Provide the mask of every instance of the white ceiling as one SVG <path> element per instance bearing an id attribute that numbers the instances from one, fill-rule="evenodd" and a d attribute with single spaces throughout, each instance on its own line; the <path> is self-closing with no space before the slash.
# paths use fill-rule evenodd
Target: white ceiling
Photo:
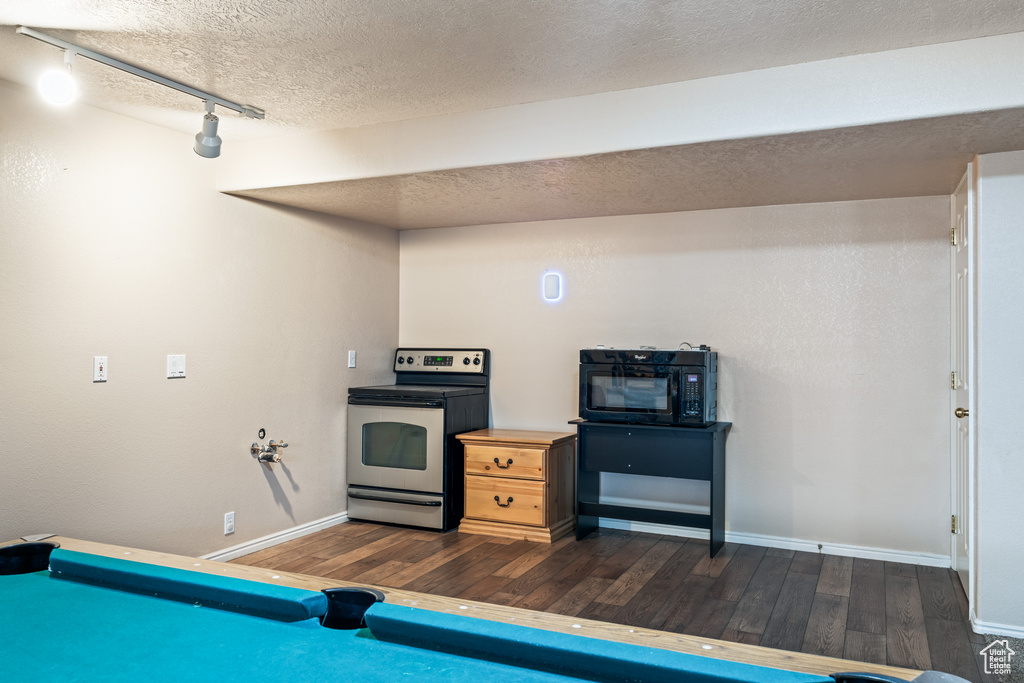
<path id="1" fill-rule="evenodd" d="M 60 50 L 14 33 L 15 25 L 25 25 L 239 102 L 266 109 L 265 122 L 222 116 L 221 134 L 229 154 L 229 140 L 277 135 L 298 130 L 332 130 L 642 87 L 854 55 L 1024 31 L 1022 0 L 741 0 L 491 0 L 68 0 L 64 2 L 5 0 L 0 4 L 0 79 L 29 86 L 43 68 L 61 64 Z M 567 198 L 572 207 L 533 193 L 546 164 L 539 163 L 461 171 L 471 187 L 508 182 L 508 200 L 490 214 L 461 206 L 451 175 L 364 180 L 348 194 L 363 197 L 357 206 L 331 200 L 341 186 L 292 188 L 306 206 L 403 228 L 548 218 L 586 213 L 586 197 Z M 80 58 L 76 66 L 85 102 L 188 133 L 195 134 L 202 105 L 194 99 Z M 563 163 L 604 169 L 583 175 L 610 186 L 636 172 L 640 178 L 678 163 L 670 152 L 647 151 Z M 388 193 L 400 184 L 417 187 L 410 200 L 423 193 L 430 218 L 407 225 L 389 218 Z M 726 160 L 742 153 L 734 140 L 722 148 L 675 150 L 687 159 L 699 158 L 714 171 L 718 150 Z M 949 149 L 932 149 L 924 156 L 963 159 L 980 150 L 963 147 L 972 140 L 953 135 Z M 761 193 L 750 202 L 815 201 L 825 197 L 821 192 L 782 193 L 777 198 Z M 986 144 L 1017 148 L 1020 143 L 1007 128 L 985 132 Z M 592 215 L 639 211 L 635 197 L 618 207 L 609 198 Z M 649 197 L 658 211 L 710 207 Z M 820 150 L 823 140 L 797 140 L 790 153 Z M 717 176 L 727 183 L 737 164 L 727 160 Z M 441 205 L 451 205 L 456 216 L 434 215 Z M 1019 118 L 988 125 L 1020 125 Z M 938 185 L 916 184 L 928 194 Z M 767 147 L 787 148 L 782 138 Z M 949 164 L 936 173 L 949 176 Z"/>

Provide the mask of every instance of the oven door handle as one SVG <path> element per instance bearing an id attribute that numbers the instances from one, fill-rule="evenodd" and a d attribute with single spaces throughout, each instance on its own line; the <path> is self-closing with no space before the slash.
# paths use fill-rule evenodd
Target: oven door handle
<path id="1" fill-rule="evenodd" d="M 422 400 L 403 398 L 373 397 L 368 396 L 350 396 L 348 400 L 349 405 L 359 405 L 393 407 L 443 408 L 443 400 L 435 399 L 420 399 Z"/>
<path id="2" fill-rule="evenodd" d="M 397 497 L 390 497 L 382 495 L 376 495 L 359 491 L 348 490 L 348 497 L 366 500 L 406 504 L 413 505 L 435 507 L 443 506 L 441 500 L 422 500 Z"/>

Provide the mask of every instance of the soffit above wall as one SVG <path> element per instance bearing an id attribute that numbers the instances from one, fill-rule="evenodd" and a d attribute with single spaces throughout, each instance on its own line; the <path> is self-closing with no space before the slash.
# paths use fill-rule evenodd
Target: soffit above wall
<path id="1" fill-rule="evenodd" d="M 1024 33 L 859 56 L 647 88 L 286 139 L 275 145 L 245 143 L 222 168 L 218 188 L 229 193 L 405 229 L 782 204 L 951 194 L 974 154 L 1024 149 L 1024 73 L 1016 66 L 1024 56 Z"/>
<path id="2" fill-rule="evenodd" d="M 0 7 L 0 78 L 27 86 L 43 68 L 60 64 L 59 50 L 13 33 L 20 23 L 238 101 L 267 109 L 265 122 L 222 116 L 223 157 L 211 162 L 225 169 L 246 141 L 261 142 L 298 134 L 339 132 L 353 140 L 376 126 L 383 154 L 366 143 L 312 151 L 362 167 L 328 174 L 305 174 L 303 153 L 288 150 L 247 164 L 252 168 L 290 167 L 289 178 L 221 185 L 221 191 L 370 221 L 401 229 L 583 216 L 946 193 L 973 153 L 1022 149 L 1016 110 L 1024 105 L 1019 75 L 971 90 L 987 74 L 1024 59 L 1019 39 L 1004 51 L 976 50 L 967 61 L 948 61 L 949 82 L 930 80 L 926 60 L 918 60 L 894 88 L 886 68 L 901 64 L 887 55 L 959 53 L 963 44 L 1024 36 L 1019 0 L 909 0 L 887 3 L 762 0 L 727 4 L 718 0 L 614 2 L 509 0 L 498 4 L 464 0 L 297 0 L 290 2 L 211 0 L 200 4 L 144 0 L 75 0 L 59 3 L 7 0 Z M 86 103 L 179 131 L 187 155 L 203 108 L 197 100 L 81 58 L 76 65 Z M 504 124 L 460 134 L 459 126 L 493 110 L 533 107 L 536 125 L 564 102 L 623 94 L 615 125 L 589 125 L 604 137 L 564 145 L 580 122 L 603 116 L 601 109 L 558 119 L 543 143 L 517 156 L 523 136 L 496 153 L 474 155 L 484 137 L 500 141 L 509 133 Z M 406 151 L 423 143 L 415 137 L 387 137 L 435 118 L 451 118 L 451 126 L 435 143 L 455 151 L 424 162 Z M 850 91 L 824 93 L 831 71 L 815 65 L 859 60 L 884 66 L 834 77 Z M 693 84 L 663 112 L 654 97 L 630 110 L 632 94 Z M 795 95 L 772 111 L 749 94 L 773 89 Z M 742 82 L 711 105 L 705 98 L 709 83 Z M 723 122 L 719 120 L 729 100 L 742 104 Z M 801 84 L 800 73 L 818 77 L 814 90 Z M 654 111 L 658 134 L 643 138 Z M 942 121 L 957 115 L 955 131 Z"/>
<path id="3" fill-rule="evenodd" d="M 415 229 L 614 215 L 624 215 L 732 207 L 951 194 L 975 153 L 1024 148 L 1024 109 L 1004 111 L 775 136 L 648 149 L 566 158 L 237 191 L 232 194 L 355 219 L 398 229 Z"/>

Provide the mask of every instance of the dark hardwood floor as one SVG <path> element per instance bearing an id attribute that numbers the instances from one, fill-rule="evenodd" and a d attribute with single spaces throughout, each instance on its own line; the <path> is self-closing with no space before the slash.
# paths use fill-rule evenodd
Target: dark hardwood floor
<path id="1" fill-rule="evenodd" d="M 449 532 L 445 534 L 357 522 L 350 522 L 236 559 L 236 563 L 542 611 L 770 647 L 917 669 L 931 669 L 952 673 L 972 681 L 994 683 L 995 678 L 982 674 L 978 652 L 987 642 L 970 630 L 966 617 L 966 598 L 954 573 L 945 569 L 727 543 L 714 560 L 708 557 L 708 541 L 606 529 L 602 529 L 577 543 L 572 536 L 547 544 Z"/>

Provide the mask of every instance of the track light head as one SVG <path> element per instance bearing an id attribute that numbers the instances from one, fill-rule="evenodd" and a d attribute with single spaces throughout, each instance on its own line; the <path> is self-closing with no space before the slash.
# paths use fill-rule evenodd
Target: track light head
<path id="1" fill-rule="evenodd" d="M 38 87 L 41 95 L 45 101 L 52 105 L 61 106 L 69 104 L 76 99 L 77 91 L 75 82 L 68 72 L 64 70 L 53 69 L 43 73 L 38 82 Z"/>
<path id="2" fill-rule="evenodd" d="M 65 50 L 65 69 L 56 68 L 46 71 L 40 78 L 38 82 L 39 92 L 45 101 L 56 106 L 62 106 L 72 103 L 77 97 L 78 93 L 77 84 L 72 75 L 72 66 L 74 62 L 74 52 Z"/>
<path id="3" fill-rule="evenodd" d="M 195 137 L 194 151 L 199 155 L 206 158 L 215 158 L 220 155 L 221 139 L 217 134 L 217 129 L 219 120 L 217 116 L 211 112 L 207 112 L 204 116 L 202 130 Z"/>

